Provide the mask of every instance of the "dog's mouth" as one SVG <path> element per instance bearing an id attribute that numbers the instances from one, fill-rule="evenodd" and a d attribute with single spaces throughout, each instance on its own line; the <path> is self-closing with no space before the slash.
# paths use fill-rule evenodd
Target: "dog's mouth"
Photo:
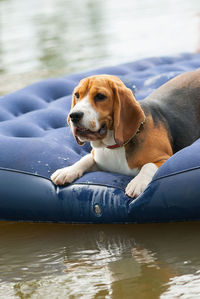
<path id="1" fill-rule="evenodd" d="M 97 131 L 92 131 L 86 128 L 82 127 L 78 127 L 78 126 L 74 128 L 74 135 L 78 144 L 81 145 L 85 143 L 81 140 L 84 139 L 86 141 L 95 141 L 101 139 L 102 139 L 106 136 L 107 130 L 106 124 L 103 124 L 99 130 Z"/>

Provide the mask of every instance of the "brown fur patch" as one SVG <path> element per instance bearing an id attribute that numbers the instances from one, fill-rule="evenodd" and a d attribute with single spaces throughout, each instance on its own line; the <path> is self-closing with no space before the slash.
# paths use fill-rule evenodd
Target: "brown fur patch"
<path id="1" fill-rule="evenodd" d="M 95 129 L 96 127 L 96 122 L 92 120 L 92 121 L 89 122 L 91 128 Z"/>
<path id="2" fill-rule="evenodd" d="M 155 126 L 151 116 L 149 116 L 146 121 L 144 127 L 139 134 L 134 137 L 125 147 L 126 151 L 126 156 L 128 164 L 131 169 L 136 168 L 140 168 L 147 163 L 154 163 L 159 168 L 173 153 L 168 134 L 163 124 L 161 123 Z"/>

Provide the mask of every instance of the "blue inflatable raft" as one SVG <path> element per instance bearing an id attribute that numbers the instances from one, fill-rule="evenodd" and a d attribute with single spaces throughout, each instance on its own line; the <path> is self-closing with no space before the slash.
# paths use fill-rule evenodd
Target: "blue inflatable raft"
<path id="1" fill-rule="evenodd" d="M 95 74 L 111 74 L 120 77 L 127 87 L 131 88 L 138 100 L 142 99 L 168 80 L 181 73 L 200 67 L 200 54 L 184 54 L 174 57 L 152 58 L 121 65 L 116 67 L 110 67 L 60 78 L 47 80 L 34 84 L 16 92 L 0 98 L 0 220 L 78 223 L 137 223 L 200 220 L 200 140 L 175 154 L 159 169 L 147 189 L 135 201 L 124 194 L 125 187 L 131 178 L 126 176 L 114 173 L 96 172 L 86 174 L 72 184 L 64 187 L 57 187 L 50 181 L 49 177 L 56 169 L 70 165 L 90 151 L 90 145 L 78 146 L 66 124 L 66 116 L 70 108 L 72 90 L 83 77 Z"/>

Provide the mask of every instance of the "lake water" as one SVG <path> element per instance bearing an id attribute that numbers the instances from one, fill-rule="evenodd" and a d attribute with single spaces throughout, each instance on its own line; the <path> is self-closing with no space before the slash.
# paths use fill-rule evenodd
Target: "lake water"
<path id="1" fill-rule="evenodd" d="M 77 225 L 16 223 L 0 222 L 0 298 L 43 298 L 76 298 L 88 299 L 93 298 L 135 298 L 143 299 L 200 298 L 200 222 L 139 225 Z M 195 52 L 200 46 L 200 24 L 199 20 L 200 0 L 127 0 L 123 1 L 113 0 L 8 0 L 0 0 L 0 94 L 11 92 L 26 85 L 44 78 L 59 76 L 107 65 L 114 65 L 150 56 L 171 55 L 183 52 Z"/>
<path id="2" fill-rule="evenodd" d="M 169 55 L 185 52 L 193 52 L 200 47 L 200 0 L 159 0 L 132 0 L 52 0 L 0 0 L 0 94 L 7 93 L 44 78 L 54 77 L 84 70 L 96 68 L 107 65 L 112 65 L 152 56 Z"/>
<path id="3" fill-rule="evenodd" d="M 134 225 L 84 225 L 9 223 L 2 222 L 0 226 L 1 243 L 0 248 L 0 298 L 97 298 L 135 298 L 152 299 L 159 298 L 163 299 L 170 298 L 199 298 L 200 290 L 200 240 L 199 235 L 200 223 L 190 223 Z"/>

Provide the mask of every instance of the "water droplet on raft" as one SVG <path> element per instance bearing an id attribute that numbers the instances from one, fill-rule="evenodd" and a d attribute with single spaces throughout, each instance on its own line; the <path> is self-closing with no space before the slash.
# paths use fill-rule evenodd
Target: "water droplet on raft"
<path id="1" fill-rule="evenodd" d="M 137 91 L 137 86 L 136 85 L 132 85 L 132 89 L 133 93 L 136 93 Z"/>

